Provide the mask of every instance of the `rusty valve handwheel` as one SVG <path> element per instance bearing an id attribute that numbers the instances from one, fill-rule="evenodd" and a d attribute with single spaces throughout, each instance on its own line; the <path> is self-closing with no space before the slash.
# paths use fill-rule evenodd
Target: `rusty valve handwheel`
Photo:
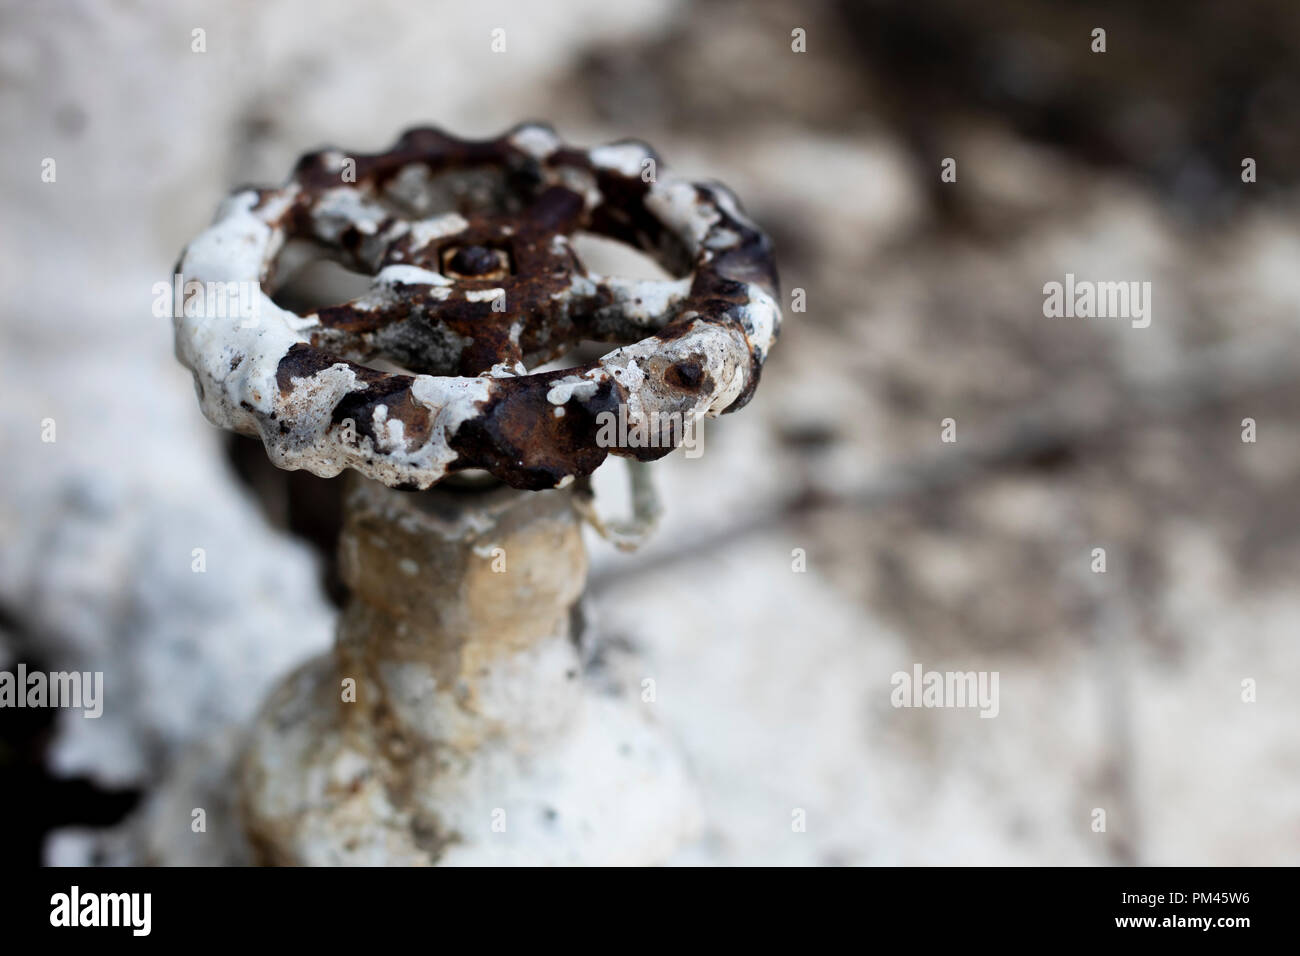
<path id="1" fill-rule="evenodd" d="M 387 153 L 351 156 L 330 148 L 304 156 L 283 188 L 238 191 L 224 202 L 212 226 L 188 245 L 177 268 L 187 283 L 256 283 L 257 318 L 213 316 L 191 308 L 175 318 L 176 355 L 193 371 L 203 410 L 215 424 L 261 438 L 273 463 L 332 477 L 348 466 L 394 487 L 425 488 L 456 470 L 483 469 L 518 488 L 550 488 L 592 471 L 611 453 L 648 460 L 667 454 L 682 436 L 678 433 L 622 447 L 599 438 L 605 412 L 623 416 L 629 428 L 663 432 L 663 425 L 737 409 L 750 398 L 779 325 L 777 278 L 768 238 L 745 218 L 732 194 L 719 184 L 692 184 L 667 173 L 647 145 L 630 141 L 584 150 L 565 147 L 550 128 L 529 123 L 488 141 L 463 141 L 429 128 L 407 131 Z M 292 239 L 311 241 L 344 266 L 373 276 L 369 292 L 349 302 L 296 314 L 271 301 L 280 253 Z M 629 243 L 654 257 L 676 280 L 630 280 L 588 274 L 569 241 L 577 229 Z M 584 366 L 529 374 L 528 368 L 557 358 L 583 340 L 629 343 Z M 413 373 L 384 371 L 362 365 L 379 359 Z"/>

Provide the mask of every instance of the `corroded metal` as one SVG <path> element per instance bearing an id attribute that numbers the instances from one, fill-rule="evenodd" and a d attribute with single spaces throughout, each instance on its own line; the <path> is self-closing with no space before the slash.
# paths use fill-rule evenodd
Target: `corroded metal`
<path id="1" fill-rule="evenodd" d="M 257 322 L 179 314 L 175 320 L 177 355 L 194 374 L 203 410 L 215 424 L 261 438 L 273 463 L 330 477 L 349 467 L 396 488 L 425 488 L 460 469 L 484 469 L 516 488 L 547 489 L 592 472 L 610 452 L 649 461 L 669 453 L 681 436 L 633 448 L 603 446 L 597 439 L 599 415 L 620 410 L 637 428 L 731 411 L 747 403 L 780 327 L 777 278 L 769 239 L 744 216 L 734 196 L 722 185 L 691 183 L 672 175 L 648 146 L 631 140 L 581 151 L 563 145 L 549 127 L 527 123 L 494 140 L 464 141 L 430 128 L 409 130 L 385 153 L 352 156 L 331 148 L 304 156 L 284 187 L 238 191 L 224 203 L 214 224 L 187 247 L 178 268 L 187 281 L 260 283 L 262 291 Z M 371 290 L 350 302 L 295 314 L 276 305 L 264 291 L 275 286 L 279 255 L 290 240 L 311 240 L 342 264 L 373 276 Z M 675 279 L 632 280 L 588 274 L 569 241 L 579 229 L 628 243 L 653 256 Z M 529 373 L 527 369 L 556 358 L 582 340 L 628 344 L 577 368 Z M 362 363 L 387 359 L 405 371 L 380 371 Z"/>
<path id="2" fill-rule="evenodd" d="M 213 226 L 187 246 L 178 269 L 186 282 L 257 284 L 257 318 L 183 310 L 175 319 L 177 355 L 194 374 L 202 408 L 213 423 L 261 438 L 273 463 L 329 477 L 351 467 L 339 561 L 351 593 L 332 653 L 305 664 L 272 694 L 250 733 L 237 776 L 244 828 L 258 859 L 270 863 L 645 863 L 665 860 L 698 829 L 698 806 L 685 768 L 641 704 L 586 685 L 572 621 L 587 569 L 579 528 L 582 516 L 622 547 L 634 544 L 652 527 L 659 509 L 639 467 L 634 471 L 632 523 L 603 523 L 593 515 L 587 477 L 611 452 L 646 462 L 668 454 L 700 419 L 745 405 L 779 329 L 777 280 L 768 238 L 749 222 L 725 187 L 679 180 L 644 143 L 624 142 L 583 151 L 563 146 L 548 127 L 526 124 L 493 141 L 470 142 L 429 129 L 411 130 L 385 153 L 353 157 L 329 148 L 302 158 L 286 186 L 238 191 L 223 205 Z M 271 300 L 287 245 L 300 240 L 373 281 L 367 293 L 349 302 L 292 313 Z M 593 275 L 581 264 L 570 240 L 581 230 L 629 243 L 652 255 L 674 279 L 651 281 Z M 552 371 L 529 372 L 590 340 L 624 344 L 594 362 Z M 636 442 L 606 441 L 607 413 Z"/>

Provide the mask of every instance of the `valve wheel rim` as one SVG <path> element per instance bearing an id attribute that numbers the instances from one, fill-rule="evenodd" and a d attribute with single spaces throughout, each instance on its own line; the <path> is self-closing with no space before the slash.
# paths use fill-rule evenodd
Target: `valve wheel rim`
<path id="1" fill-rule="evenodd" d="M 213 225 L 188 245 L 177 268 L 186 281 L 256 283 L 256 319 L 181 313 L 174 317 L 177 356 L 193 372 L 203 411 L 215 424 L 261 438 L 273 463 L 330 477 L 349 467 L 396 488 L 426 488 L 456 470 L 483 469 L 517 488 L 557 487 L 595 470 L 610 453 L 648 461 L 661 457 L 682 441 L 684 427 L 700 417 L 738 409 L 750 399 L 779 328 L 778 282 L 769 238 L 748 220 L 726 187 L 678 179 L 647 145 L 631 140 L 584 150 L 567 147 L 548 126 L 526 123 L 493 140 L 462 140 L 431 128 L 409 130 L 386 152 L 359 156 L 328 148 L 303 156 L 283 187 L 237 191 L 224 203 Z M 312 240 L 340 262 L 372 275 L 370 290 L 347 303 L 296 313 L 280 308 L 262 288 L 273 283 L 282 250 L 291 239 Z M 587 273 L 569 242 L 578 229 L 624 242 L 650 255 L 675 279 L 631 280 Z M 554 359 L 585 338 L 622 344 L 596 361 L 554 371 L 528 372 L 527 365 Z M 497 203 L 501 209 L 429 212 L 447 190 Z M 610 415 L 637 443 L 602 440 Z M 410 371 L 381 371 L 362 363 L 380 358 Z"/>

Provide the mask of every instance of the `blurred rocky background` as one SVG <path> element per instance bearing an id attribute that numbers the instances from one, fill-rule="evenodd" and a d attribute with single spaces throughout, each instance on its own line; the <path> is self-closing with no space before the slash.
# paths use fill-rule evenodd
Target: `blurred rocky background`
<path id="1" fill-rule="evenodd" d="M 299 154 L 323 142 L 373 152 L 419 122 L 486 137 L 528 117 L 549 120 L 573 143 L 643 137 L 680 171 L 729 183 L 779 246 L 787 324 L 747 412 L 706 424 L 703 457 L 672 456 L 656 468 L 667 517 L 649 547 L 627 556 L 592 538 L 591 613 L 603 641 L 591 667 L 629 694 L 654 677 L 658 712 L 688 756 L 707 803 L 707 838 L 680 854 L 680 863 L 1293 864 L 1300 861 L 1300 379 L 1300 216 L 1300 7 L 1282 0 L 1165 5 L 874 0 L 794 5 L 761 0 L 516 3 L 8 2 L 0 6 L 0 666 L 104 671 L 107 701 L 99 721 L 68 711 L 0 710 L 0 795 L 12 862 L 207 862 L 234 858 L 229 807 L 210 806 L 208 834 L 194 834 L 174 782 L 207 786 L 274 680 L 329 642 L 340 594 L 332 568 L 338 489 L 311 476 L 270 470 L 257 444 L 223 435 L 203 421 L 151 292 L 234 184 L 281 181 Z M 1000 673 L 1000 714 L 892 708 L 890 676 L 919 662 L 927 669 Z M 1153 283 L 1152 323 L 1043 317 L 1043 285 L 1065 277 Z M 626 507 L 619 464 L 596 475 L 602 510 Z M 1107 573 L 1090 572 L 1096 547 L 1107 549 Z M 940 181 L 943 159 L 957 160 L 957 182 Z M 1242 419 L 1257 421 L 1258 441 L 1242 442 Z M 945 418 L 956 421 L 956 443 L 939 441 Z M 1106 833 L 1093 832 L 1093 808 L 1107 810 Z M 57 161 L 57 181 L 42 182 L 43 159 Z M 1242 681 L 1257 681 L 1257 701 L 1242 702 Z M 1092 52 L 1094 28 L 1106 30 L 1106 53 Z"/>

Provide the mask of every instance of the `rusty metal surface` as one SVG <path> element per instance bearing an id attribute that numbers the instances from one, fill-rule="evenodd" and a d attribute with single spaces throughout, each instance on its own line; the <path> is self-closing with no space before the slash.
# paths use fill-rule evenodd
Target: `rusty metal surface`
<path id="1" fill-rule="evenodd" d="M 258 321 L 181 315 L 175 319 L 177 355 L 194 373 L 204 412 L 218 425 L 261 437 L 273 462 L 330 477 L 348 466 L 394 487 L 423 488 L 458 470 L 484 469 L 516 488 L 545 489 L 593 472 L 610 452 L 649 461 L 666 455 L 681 441 L 680 428 L 642 447 L 601 447 L 597 417 L 610 412 L 646 428 L 736 410 L 749 400 L 779 328 L 778 283 L 770 240 L 743 215 L 734 196 L 722 185 L 691 183 L 673 176 L 649 147 L 631 140 L 581 151 L 563 145 L 549 127 L 527 123 L 494 140 L 465 141 L 430 128 L 408 130 L 388 152 L 358 156 L 327 148 L 304 156 L 284 187 L 235 192 L 211 228 L 188 246 L 178 267 L 185 279 L 209 283 L 239 281 L 274 289 L 279 254 L 291 240 L 307 240 L 347 268 L 373 276 L 370 290 L 350 302 L 292 314 L 261 293 Z M 673 280 L 632 280 L 588 274 L 569 240 L 580 230 L 630 244 L 655 258 Z M 600 359 L 577 367 L 529 374 L 528 369 L 556 359 L 584 340 L 623 344 Z M 404 371 L 380 371 L 365 364 L 386 359 Z"/>

